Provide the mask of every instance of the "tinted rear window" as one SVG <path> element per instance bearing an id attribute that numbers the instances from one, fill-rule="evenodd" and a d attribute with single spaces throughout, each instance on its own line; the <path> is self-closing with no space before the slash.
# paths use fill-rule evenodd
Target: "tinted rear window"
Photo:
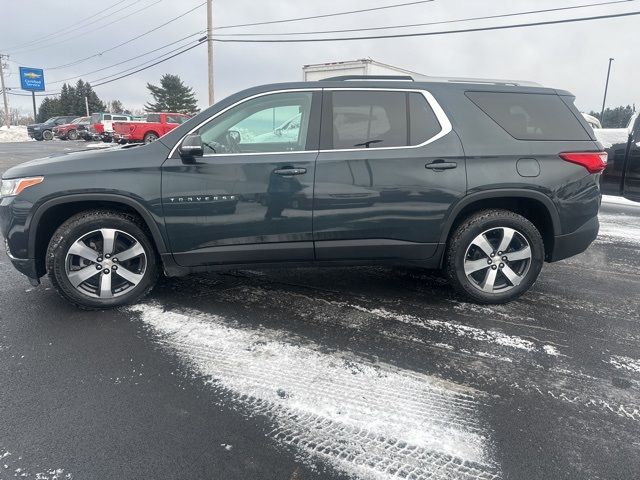
<path id="1" fill-rule="evenodd" d="M 513 137 L 519 140 L 553 140 L 576 141 L 590 140 L 589 135 L 570 109 L 559 96 L 548 94 L 521 93 L 483 92 L 466 92 L 467 97 Z"/>

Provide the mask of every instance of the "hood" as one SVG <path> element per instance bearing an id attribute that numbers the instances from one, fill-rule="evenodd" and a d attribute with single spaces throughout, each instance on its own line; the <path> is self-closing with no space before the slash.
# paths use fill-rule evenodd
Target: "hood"
<path id="1" fill-rule="evenodd" d="M 1 178 L 20 178 L 24 177 L 82 173 L 98 173 L 126 168 L 145 167 L 162 164 L 168 156 L 169 149 L 160 142 L 154 142 L 148 145 L 107 146 L 106 148 L 94 148 L 77 152 L 57 154 L 23 163 L 5 171 Z"/>

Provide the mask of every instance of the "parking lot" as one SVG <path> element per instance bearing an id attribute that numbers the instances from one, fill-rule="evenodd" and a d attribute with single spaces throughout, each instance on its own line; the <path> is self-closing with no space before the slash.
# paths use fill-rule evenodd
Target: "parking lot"
<path id="1" fill-rule="evenodd" d="M 13 268 L 2 250 L 0 260 L 0 479 L 131 479 L 135 478 L 246 479 L 408 478 L 477 479 L 639 479 L 640 473 L 640 206 L 609 200 L 602 205 L 600 236 L 587 252 L 557 264 L 546 264 L 536 286 L 520 300 L 507 305 L 486 307 L 463 302 L 438 274 L 417 270 L 385 268 L 254 270 L 164 279 L 143 304 L 113 311 L 84 313 L 58 297 L 47 280 L 35 289 Z M 87 148 L 86 142 L 0 143 L 0 171 L 32 158 Z"/>

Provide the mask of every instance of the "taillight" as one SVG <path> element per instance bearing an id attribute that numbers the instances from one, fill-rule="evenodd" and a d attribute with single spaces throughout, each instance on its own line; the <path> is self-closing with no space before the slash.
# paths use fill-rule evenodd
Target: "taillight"
<path id="1" fill-rule="evenodd" d="M 582 166 L 587 169 L 588 172 L 593 174 L 602 172 L 606 168 L 608 156 L 607 152 L 566 152 L 560 154 L 560 157 L 566 161 Z"/>

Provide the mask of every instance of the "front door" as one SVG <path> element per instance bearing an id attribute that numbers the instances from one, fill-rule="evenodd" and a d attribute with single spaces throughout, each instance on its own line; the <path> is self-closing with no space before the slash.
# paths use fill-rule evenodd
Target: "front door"
<path id="1" fill-rule="evenodd" d="M 288 91 L 257 96 L 224 111 L 193 132 L 201 135 L 205 155 L 186 162 L 176 154 L 163 165 L 162 184 L 162 200 L 167 231 L 174 257 L 178 264 L 188 266 L 237 263 L 301 261 L 313 260 L 312 225 L 313 182 L 318 146 L 321 92 L 303 91 Z"/>
<path id="2" fill-rule="evenodd" d="M 367 259 L 394 260 L 425 260 L 435 253 L 449 208 L 466 193 L 465 159 L 461 144 L 443 110 L 429 93 L 415 90 L 351 89 L 324 89 L 321 150 L 317 161 L 314 206 L 314 235 L 317 260 Z"/>

